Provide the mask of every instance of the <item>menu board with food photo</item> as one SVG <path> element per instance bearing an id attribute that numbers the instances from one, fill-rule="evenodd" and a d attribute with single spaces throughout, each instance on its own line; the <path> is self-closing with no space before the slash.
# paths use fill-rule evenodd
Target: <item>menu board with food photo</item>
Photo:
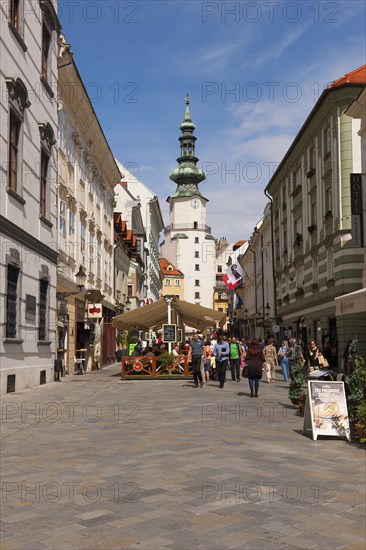
<path id="1" fill-rule="evenodd" d="M 304 431 L 311 429 L 312 431 L 313 440 L 317 439 L 319 435 L 327 436 L 344 437 L 351 441 L 347 403 L 345 393 L 344 383 L 340 381 L 334 381 L 330 382 L 322 381 L 313 381 L 309 380 L 304 420 Z"/>

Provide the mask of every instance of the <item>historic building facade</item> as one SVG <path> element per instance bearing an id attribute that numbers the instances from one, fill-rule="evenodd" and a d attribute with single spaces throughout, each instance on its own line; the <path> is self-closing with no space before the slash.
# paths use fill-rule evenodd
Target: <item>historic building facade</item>
<path id="1" fill-rule="evenodd" d="M 120 169 L 124 185 L 140 206 L 142 222 L 145 230 L 146 238 L 145 246 L 146 250 L 146 290 L 145 294 L 147 303 L 159 300 L 162 288 L 162 274 L 160 269 L 159 256 L 159 238 L 164 226 L 158 197 L 131 171 L 117 161 L 117 163 Z M 123 187 L 117 185 L 116 190 L 117 203 L 120 198 Z"/>
<path id="2" fill-rule="evenodd" d="M 169 224 L 164 228 L 165 240 L 161 246 L 161 256 L 168 259 L 174 265 L 185 274 L 185 286 L 184 299 L 189 302 L 199 304 L 205 307 L 213 308 L 213 289 L 215 285 L 215 240 L 211 233 L 211 228 L 206 225 L 206 205 L 208 201 L 201 193 L 198 187 L 199 183 L 205 180 L 205 174 L 196 166 L 198 159 L 195 155 L 195 144 L 196 138 L 193 133 L 196 127 L 191 120 L 189 106 L 189 99 L 187 95 L 185 118 L 180 127 L 182 134 L 179 138 L 180 144 L 180 155 L 177 160 L 179 167 L 172 171 L 169 177 L 176 185 L 175 193 L 167 198 L 170 207 Z"/>
<path id="3" fill-rule="evenodd" d="M 353 326 L 343 327 L 341 320 L 336 318 L 335 297 L 361 289 L 364 260 L 363 249 L 353 247 L 351 230 L 350 173 L 361 172 L 359 121 L 354 121 L 344 112 L 364 88 L 366 81 L 365 65 L 333 83 L 323 92 L 267 186 L 265 193 L 273 198 L 273 224 L 274 254 L 277 312 L 283 319 L 283 328 L 302 339 L 306 346 L 309 338 L 316 338 L 320 342 L 323 336 L 329 335 L 334 348 L 338 348 L 338 364 L 347 340 L 356 334 L 366 333 L 366 313 L 359 313 Z"/>
<path id="4" fill-rule="evenodd" d="M 114 187 L 120 180 L 120 173 L 73 59 L 67 44 L 63 41 L 59 64 L 59 114 L 58 181 L 57 203 L 58 207 L 58 277 L 57 281 L 58 333 L 58 350 L 63 359 L 65 370 L 70 374 L 74 372 L 75 361 L 83 357 L 88 368 L 96 368 L 115 360 L 115 331 L 110 323 L 115 312 L 114 279 Z M 85 288 L 81 292 L 77 292 L 75 273 L 81 268 L 86 276 Z"/>
<path id="5" fill-rule="evenodd" d="M 60 26 L 56 11 L 58 3 L 54 0 L 35 1 L 21 0 L 0 3 L 0 85 L 2 96 L 0 111 L 0 166 L 1 180 L 0 203 L 0 244 L 1 248 L 0 269 L 0 321 L 2 334 L 0 348 L 0 393 L 16 391 L 53 380 L 56 326 L 55 322 L 57 246 L 56 178 L 57 170 L 57 153 L 55 145 L 57 134 L 57 70 L 58 38 Z"/>
<path id="6" fill-rule="evenodd" d="M 184 274 L 179 270 L 165 258 L 160 258 L 160 266 L 163 278 L 162 296 L 172 295 L 180 299 L 184 299 Z"/>

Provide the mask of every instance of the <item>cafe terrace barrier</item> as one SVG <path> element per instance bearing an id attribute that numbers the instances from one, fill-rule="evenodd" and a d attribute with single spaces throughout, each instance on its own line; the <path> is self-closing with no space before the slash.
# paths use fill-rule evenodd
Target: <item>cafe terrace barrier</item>
<path id="1" fill-rule="evenodd" d="M 184 378 L 192 375 L 192 371 L 191 367 L 188 363 L 188 357 L 184 355 L 178 355 L 171 364 L 164 366 L 160 364 L 158 356 L 130 356 L 122 358 L 122 378 L 130 378 L 134 377 L 149 378 Z"/>

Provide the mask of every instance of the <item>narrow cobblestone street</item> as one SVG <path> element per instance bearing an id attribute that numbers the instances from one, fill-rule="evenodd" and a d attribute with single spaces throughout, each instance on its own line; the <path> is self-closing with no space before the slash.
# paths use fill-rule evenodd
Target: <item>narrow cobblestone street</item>
<path id="1" fill-rule="evenodd" d="M 178 550 L 247 548 L 252 549 L 302 548 L 351 549 L 364 548 L 365 532 L 365 447 L 340 439 L 320 439 L 316 441 L 302 435 L 303 420 L 288 400 L 286 384 L 281 380 L 271 385 L 261 382 L 259 399 L 250 399 L 246 379 L 238 383 L 228 380 L 222 391 L 214 381 L 196 390 L 191 380 L 171 381 L 121 381 L 119 365 L 115 365 L 97 372 L 62 379 L 62 383 L 51 383 L 35 389 L 4 396 L 2 404 L 2 513 L 1 550 L 26 549 L 174 549 Z"/>

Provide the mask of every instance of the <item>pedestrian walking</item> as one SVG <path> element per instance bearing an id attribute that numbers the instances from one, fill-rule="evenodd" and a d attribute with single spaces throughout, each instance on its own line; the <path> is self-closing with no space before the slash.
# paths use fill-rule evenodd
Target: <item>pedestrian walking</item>
<path id="1" fill-rule="evenodd" d="M 198 333 L 195 333 L 193 338 L 190 343 L 189 360 L 192 364 L 192 368 L 195 387 L 198 387 L 198 384 L 200 384 L 201 389 L 203 385 L 203 380 L 201 370 L 201 363 L 203 354 L 204 344 L 202 340 L 199 337 Z"/>
<path id="2" fill-rule="evenodd" d="M 219 336 L 217 342 L 214 347 L 214 351 L 213 351 L 215 358 L 217 378 L 219 382 L 220 388 L 224 387 L 226 375 L 226 371 L 229 359 L 229 352 L 230 354 L 228 342 L 224 340 L 222 336 Z"/>
<path id="3" fill-rule="evenodd" d="M 273 337 L 269 337 L 266 345 L 263 350 L 263 354 L 267 365 L 266 371 L 267 381 L 269 383 L 275 383 L 276 376 L 275 371 L 276 366 L 278 367 L 277 351 L 273 343 L 274 341 Z"/>
<path id="4" fill-rule="evenodd" d="M 232 380 L 240 382 L 240 359 L 242 355 L 242 349 L 239 343 L 234 336 L 231 340 L 229 347 L 229 351 L 230 365 Z"/>
<path id="5" fill-rule="evenodd" d="M 211 360 L 213 352 L 211 348 L 211 344 L 210 340 L 206 340 L 203 354 L 204 364 L 204 373 L 206 382 L 210 381 L 209 380 L 210 371 L 211 367 Z"/>
<path id="6" fill-rule="evenodd" d="M 258 340 L 253 339 L 247 351 L 246 360 L 248 367 L 248 379 L 251 395 L 251 397 L 258 397 L 259 386 L 259 382 L 262 377 L 262 368 L 265 361 L 264 355 L 262 350 L 260 349 Z"/>
<path id="7" fill-rule="evenodd" d="M 286 354 L 289 348 L 288 346 L 288 342 L 287 340 L 283 340 L 282 344 L 279 349 L 278 352 L 278 359 L 282 372 L 284 379 L 285 383 L 289 381 L 289 360 Z"/>

